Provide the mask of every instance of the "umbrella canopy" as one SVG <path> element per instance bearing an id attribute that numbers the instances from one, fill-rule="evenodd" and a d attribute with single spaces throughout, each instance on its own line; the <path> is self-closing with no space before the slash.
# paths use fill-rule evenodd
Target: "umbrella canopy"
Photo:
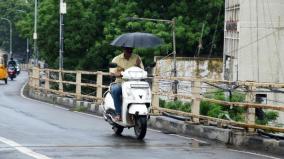
<path id="1" fill-rule="evenodd" d="M 163 44 L 163 40 L 156 36 L 152 34 L 148 33 L 135 32 L 133 33 L 126 33 L 121 35 L 114 40 L 112 41 L 111 45 L 116 46 L 124 47 L 139 48 L 150 48 L 155 47 L 159 45 Z"/>

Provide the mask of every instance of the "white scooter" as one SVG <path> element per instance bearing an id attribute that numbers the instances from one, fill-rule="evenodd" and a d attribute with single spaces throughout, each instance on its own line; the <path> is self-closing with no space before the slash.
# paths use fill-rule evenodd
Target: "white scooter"
<path id="1" fill-rule="evenodd" d="M 129 128 L 134 127 L 135 134 L 137 138 L 141 140 L 145 137 L 147 129 L 147 121 L 149 118 L 149 113 L 151 105 L 151 92 L 150 87 L 148 82 L 144 81 L 147 77 L 147 72 L 142 69 L 138 67 L 132 67 L 122 72 L 122 78 L 125 82 L 122 82 L 122 111 L 121 113 L 122 121 L 116 121 L 112 118 L 115 116 L 115 109 L 113 99 L 111 93 L 110 95 L 110 90 L 104 94 L 104 99 L 103 103 L 104 115 L 105 120 L 110 123 L 113 127 L 114 133 L 120 136 L 124 128 Z M 118 65 L 115 64 L 111 64 L 110 67 L 114 68 Z M 110 85 L 109 89 L 111 88 Z"/>

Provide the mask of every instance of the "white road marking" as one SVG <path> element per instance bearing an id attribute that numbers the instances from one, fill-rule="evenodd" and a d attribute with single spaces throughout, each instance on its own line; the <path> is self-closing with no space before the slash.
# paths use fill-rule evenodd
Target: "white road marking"
<path id="1" fill-rule="evenodd" d="M 149 128 L 148 130 L 159 133 L 161 133 L 163 132 L 159 130 L 151 129 Z"/>
<path id="2" fill-rule="evenodd" d="M 201 143 L 208 143 L 205 141 L 201 140 L 190 137 L 188 137 L 176 134 L 166 134 L 168 135 L 175 136 L 176 137 L 185 139 L 190 140 L 194 140 Z M 162 131 L 148 128 L 148 130 L 153 131 L 151 132 L 164 133 Z"/>
<path id="3" fill-rule="evenodd" d="M 24 154 L 32 157 L 36 159 L 52 159 L 46 156 L 35 152 L 30 149 L 27 148 L 11 140 L 7 139 L 3 137 L 0 137 L 0 141 L 12 147 L 13 148 L 14 148 L 20 152 Z"/>
<path id="4" fill-rule="evenodd" d="M 93 117 L 101 119 L 103 119 L 103 117 L 95 115 L 82 112 L 77 111 L 73 111 L 73 112 L 84 115 Z"/>
<path id="5" fill-rule="evenodd" d="M 175 134 L 170 134 L 168 135 L 175 136 L 181 138 L 187 139 L 194 140 L 200 143 L 207 144 L 207 142 L 205 141 L 193 138 L 183 136 Z"/>
<path id="6" fill-rule="evenodd" d="M 59 106 L 57 106 L 57 105 L 45 102 L 44 102 L 37 100 L 26 97 L 23 92 L 24 92 L 24 90 L 25 86 L 29 83 L 27 82 L 26 82 L 21 89 L 21 97 L 23 97 L 25 99 L 39 103 L 46 104 L 54 107 L 68 111 L 69 111 L 69 109 Z"/>
<path id="7" fill-rule="evenodd" d="M 264 157 L 272 159 L 281 159 L 281 158 L 270 156 L 256 153 L 246 151 L 242 151 L 231 149 L 227 149 L 230 151 L 241 153 L 253 155 L 257 156 Z"/>

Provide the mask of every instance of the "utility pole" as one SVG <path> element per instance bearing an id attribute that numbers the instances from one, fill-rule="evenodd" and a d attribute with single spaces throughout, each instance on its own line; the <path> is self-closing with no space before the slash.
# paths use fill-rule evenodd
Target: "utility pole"
<path id="1" fill-rule="evenodd" d="M 63 68 L 63 61 L 64 45 L 64 14 L 66 14 L 66 3 L 64 3 L 64 0 L 60 0 L 60 33 L 59 42 L 60 40 L 59 45 L 59 69 L 62 70 Z"/>
<path id="2" fill-rule="evenodd" d="M 63 76 L 62 72 L 63 68 L 63 61 L 64 45 L 64 22 L 63 24 L 64 20 L 64 14 L 66 14 L 66 3 L 64 3 L 64 0 L 60 0 L 60 9 L 59 14 L 60 12 L 60 17 L 59 22 L 60 26 L 59 31 L 60 29 L 59 46 L 59 72 L 60 70 L 59 75 L 59 82 L 60 80 L 59 87 L 59 91 L 62 92 L 63 92 L 63 84 L 62 82 Z"/>
<path id="3" fill-rule="evenodd" d="M 35 2 L 34 5 L 34 31 L 33 35 L 34 45 L 34 60 L 35 60 L 34 62 L 35 66 L 38 66 L 38 55 L 37 40 L 37 11 L 38 13 L 37 8 L 38 8 L 37 1 L 37 0 L 33 1 Z"/>
<path id="4" fill-rule="evenodd" d="M 173 49 L 174 63 L 174 67 L 173 71 L 174 77 L 177 77 L 177 73 L 176 62 L 176 42 L 175 29 L 176 21 L 174 17 L 172 20 L 172 31 L 173 45 Z M 177 94 L 177 90 L 178 80 L 174 80 L 173 89 L 173 94 Z M 177 100 L 176 96 L 175 99 L 176 100 Z"/>

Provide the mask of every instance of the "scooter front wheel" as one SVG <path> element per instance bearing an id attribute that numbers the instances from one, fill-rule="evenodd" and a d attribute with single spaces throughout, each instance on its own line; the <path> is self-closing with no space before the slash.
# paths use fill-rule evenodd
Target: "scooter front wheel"
<path id="1" fill-rule="evenodd" d="M 124 129 L 125 128 L 119 125 L 114 125 L 112 129 L 113 129 L 114 133 L 117 135 L 121 135 L 122 131 L 123 132 Z"/>
<path id="2" fill-rule="evenodd" d="M 136 119 L 134 128 L 135 134 L 137 138 L 137 139 L 141 140 L 144 139 L 145 136 L 147 131 L 147 117 L 145 116 L 138 116 Z"/>

